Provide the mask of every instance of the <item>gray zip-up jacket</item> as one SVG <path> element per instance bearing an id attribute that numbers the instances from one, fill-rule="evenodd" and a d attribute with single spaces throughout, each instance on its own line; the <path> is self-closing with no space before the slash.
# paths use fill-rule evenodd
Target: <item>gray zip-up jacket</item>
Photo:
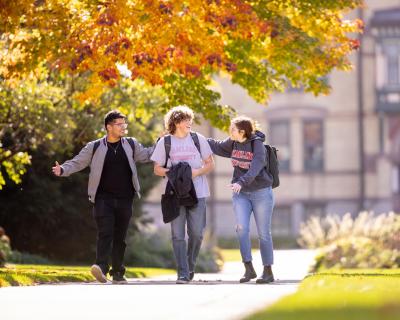
<path id="1" fill-rule="evenodd" d="M 65 162 L 61 166 L 62 169 L 61 176 L 66 177 L 74 173 L 82 170 L 89 166 L 90 166 L 90 172 L 88 186 L 88 192 L 89 200 L 94 204 L 96 194 L 99 184 L 104 164 L 106 154 L 108 149 L 106 136 L 101 139 L 89 142 L 74 158 Z M 132 149 L 129 143 L 124 136 L 121 140 L 121 144 L 127 156 L 132 173 L 132 180 L 133 186 L 139 198 L 140 198 L 140 187 L 137 173 L 136 162 L 151 162 L 150 157 L 154 150 L 154 146 L 146 148 L 135 139 L 133 138 L 135 147 L 134 160 L 132 156 Z M 96 141 L 100 141 L 100 144 L 93 155 L 93 149 Z"/>

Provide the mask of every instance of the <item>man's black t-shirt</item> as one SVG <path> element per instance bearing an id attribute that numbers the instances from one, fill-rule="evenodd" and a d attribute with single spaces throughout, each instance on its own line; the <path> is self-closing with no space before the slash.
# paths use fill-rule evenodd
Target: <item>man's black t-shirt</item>
<path id="1" fill-rule="evenodd" d="M 108 146 L 101 177 L 96 197 L 101 198 L 133 198 L 134 194 L 134 188 L 132 182 L 132 172 L 125 152 L 120 141 L 119 142 L 113 143 L 107 142 Z"/>

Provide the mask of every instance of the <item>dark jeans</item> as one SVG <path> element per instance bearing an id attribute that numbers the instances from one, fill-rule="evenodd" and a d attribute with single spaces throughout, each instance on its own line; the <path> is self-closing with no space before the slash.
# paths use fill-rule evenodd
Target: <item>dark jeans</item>
<path id="1" fill-rule="evenodd" d="M 132 216 L 132 199 L 118 199 L 114 198 L 110 199 L 96 199 L 93 210 L 93 214 L 97 225 L 97 239 L 96 264 L 100 266 L 100 267 L 105 275 L 109 272 L 109 257 L 112 256 L 112 269 L 109 274 L 113 274 L 119 272 L 123 274 L 125 273 L 125 267 L 123 266 L 123 262 L 126 245 L 125 239 L 131 216 Z"/>

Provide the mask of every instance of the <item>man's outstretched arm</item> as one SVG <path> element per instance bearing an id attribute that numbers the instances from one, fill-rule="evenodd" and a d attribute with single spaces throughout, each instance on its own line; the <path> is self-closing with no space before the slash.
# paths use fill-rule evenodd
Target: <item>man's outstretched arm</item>
<path id="1" fill-rule="evenodd" d="M 56 165 L 52 169 L 53 173 L 57 176 L 68 176 L 74 173 L 82 170 L 89 166 L 92 158 L 93 147 L 94 143 L 90 141 L 73 159 L 65 161 L 61 166 L 56 160 Z"/>

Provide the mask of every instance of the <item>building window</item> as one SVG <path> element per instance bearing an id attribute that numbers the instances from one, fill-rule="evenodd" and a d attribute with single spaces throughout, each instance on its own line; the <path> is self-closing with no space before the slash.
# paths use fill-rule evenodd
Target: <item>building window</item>
<path id="1" fill-rule="evenodd" d="M 398 58 L 397 56 L 388 56 L 388 64 L 387 68 L 388 72 L 388 84 L 391 85 L 397 85 L 399 82 Z"/>
<path id="2" fill-rule="evenodd" d="M 396 38 L 387 38 L 377 43 L 376 54 L 376 73 L 377 77 L 376 82 L 378 88 L 386 87 L 393 88 L 393 87 L 397 88 L 400 84 L 400 39 Z"/>
<path id="3" fill-rule="evenodd" d="M 272 232 L 274 236 L 291 236 L 292 234 L 292 228 L 291 211 L 289 206 L 278 206 L 273 209 L 275 210 L 274 211 L 272 217 L 272 227 L 271 225 Z"/>
<path id="4" fill-rule="evenodd" d="M 289 122 L 285 120 L 280 121 L 276 121 L 270 122 L 270 139 L 269 143 L 274 146 L 278 149 L 279 170 L 282 172 L 286 172 L 290 170 L 290 137 Z"/>
<path id="5" fill-rule="evenodd" d="M 304 222 L 308 221 L 311 217 L 315 216 L 320 218 L 324 218 L 326 215 L 326 211 L 325 206 L 324 204 L 316 203 L 313 203 L 309 204 L 305 204 L 304 209 L 304 213 L 303 220 Z"/>
<path id="6" fill-rule="evenodd" d="M 387 72 L 387 84 L 390 86 L 398 86 L 399 84 L 399 64 L 400 52 L 399 48 L 400 44 L 398 40 L 394 43 L 388 43 L 384 44 L 384 50 L 386 57 L 387 64 L 386 68 Z"/>
<path id="7" fill-rule="evenodd" d="M 323 160 L 323 124 L 321 120 L 308 120 L 303 123 L 303 127 L 304 159 L 304 170 L 308 172 L 319 172 L 323 170 L 324 161 Z"/>

